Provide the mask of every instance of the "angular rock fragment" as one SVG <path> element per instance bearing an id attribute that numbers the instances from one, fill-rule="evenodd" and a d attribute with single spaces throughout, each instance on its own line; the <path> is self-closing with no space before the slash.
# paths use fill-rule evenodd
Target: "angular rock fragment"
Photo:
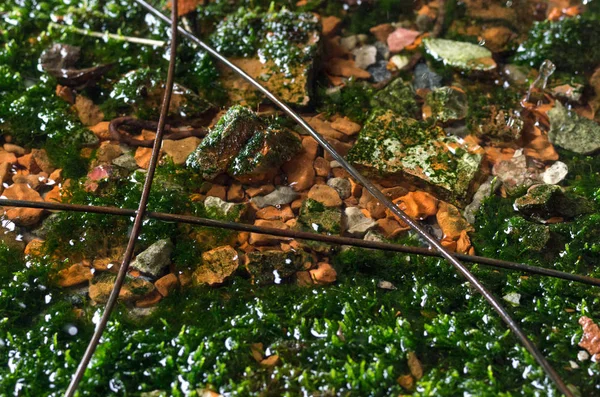
<path id="1" fill-rule="evenodd" d="M 348 154 L 348 160 L 375 178 L 391 180 L 399 184 L 416 186 L 430 191 L 442 199 L 456 204 L 462 207 L 468 202 L 480 179 L 480 167 L 482 156 L 457 137 L 447 137 L 441 128 L 431 128 L 413 119 L 400 117 L 389 111 L 375 111 L 363 128 L 355 144 Z"/>
<path id="2" fill-rule="evenodd" d="M 237 105 L 230 108 L 227 112 L 217 123 L 192 154 L 187 159 L 187 166 L 201 173 L 204 178 L 210 180 L 225 172 L 239 180 L 246 183 L 260 181 L 277 170 L 279 166 L 291 159 L 293 155 L 302 148 L 299 139 L 287 129 L 278 129 L 267 126 L 249 109 Z"/>
<path id="3" fill-rule="evenodd" d="M 554 217 L 572 218 L 579 215 L 592 212 L 594 206 L 584 198 L 570 194 L 565 193 L 560 186 L 542 184 L 544 185 L 535 185 L 529 188 L 526 195 L 518 198 L 515 202 L 515 208 L 520 212 L 534 219 L 542 221 Z"/>
<path id="4" fill-rule="evenodd" d="M 292 188 L 285 186 L 278 186 L 274 191 L 264 196 L 256 196 L 250 200 L 260 208 L 264 208 L 268 206 L 277 206 L 289 204 L 297 198 L 299 197 L 299 194 L 295 192 Z"/>
<path id="5" fill-rule="evenodd" d="M 170 258 L 173 248 L 173 244 L 170 239 L 163 239 L 154 243 L 145 250 L 136 256 L 135 260 L 131 262 L 131 267 L 135 268 L 144 273 L 146 273 L 154 277 L 158 277 L 164 268 L 168 266 L 171 262 Z"/>
<path id="6" fill-rule="evenodd" d="M 221 284 L 225 281 L 225 279 L 233 274 L 239 265 L 239 256 L 236 250 L 232 247 L 228 245 L 219 247 L 203 253 L 202 256 L 202 265 L 200 266 L 194 271 L 193 276 L 196 284 L 206 284 L 210 286 Z"/>
<path id="7" fill-rule="evenodd" d="M 32 226 L 39 222 L 44 210 L 40 209 L 30 208 L 3 207 L 6 217 L 11 221 L 18 225 L 25 226 Z M 18 200 L 37 201 L 41 202 L 44 201 L 38 192 L 29 187 L 26 183 L 15 183 L 3 191 L 3 196 L 9 199 Z"/>
<path id="8" fill-rule="evenodd" d="M 435 59 L 449 66 L 463 70 L 488 71 L 496 68 L 496 64 L 492 57 L 492 53 L 486 48 L 482 46 L 470 43 L 437 38 L 425 38 L 423 41 L 427 53 Z"/>
<path id="9" fill-rule="evenodd" d="M 364 215 L 360 208 L 356 207 L 345 207 L 346 225 L 346 231 L 350 234 L 357 237 L 361 237 L 365 235 L 369 230 L 377 226 L 377 222 L 370 218 Z"/>

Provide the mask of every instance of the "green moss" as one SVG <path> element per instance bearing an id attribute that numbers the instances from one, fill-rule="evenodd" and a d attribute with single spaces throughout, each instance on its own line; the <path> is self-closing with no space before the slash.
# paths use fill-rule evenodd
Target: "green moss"
<path id="1" fill-rule="evenodd" d="M 319 111 L 324 113 L 330 116 L 336 114 L 341 114 L 348 117 L 353 120 L 359 122 L 363 122 L 368 116 L 374 91 L 372 87 L 368 84 L 351 79 L 345 86 L 333 92 L 327 93 L 325 89 L 319 89 Z"/>
<path id="2" fill-rule="evenodd" d="M 390 83 L 383 89 L 376 93 L 370 103 L 372 107 L 393 110 L 396 115 L 413 118 L 416 117 L 419 109 L 414 98 L 414 93 L 412 87 L 399 78 Z"/>
<path id="3" fill-rule="evenodd" d="M 600 21 L 597 15 L 587 15 L 565 18 L 558 21 L 549 21 L 537 22 L 530 31 L 527 40 L 521 44 L 514 58 L 514 61 L 534 67 L 539 67 L 544 60 L 549 59 L 555 64 L 558 70 L 571 73 L 582 73 L 592 69 L 600 62 L 600 50 L 596 44 L 596 39 L 600 33 Z"/>
<path id="4" fill-rule="evenodd" d="M 328 208 L 316 201 L 311 199 L 307 199 L 302 204 L 298 218 L 298 222 L 303 228 L 313 232 L 329 234 L 339 234 L 341 231 L 341 210 L 338 208 Z"/>

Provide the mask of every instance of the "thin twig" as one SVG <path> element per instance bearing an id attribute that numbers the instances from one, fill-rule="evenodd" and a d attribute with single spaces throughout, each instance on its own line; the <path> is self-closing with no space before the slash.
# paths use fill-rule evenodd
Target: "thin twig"
<path id="1" fill-rule="evenodd" d="M 99 32 L 77 28 L 77 27 L 67 25 L 63 25 L 52 22 L 50 22 L 48 27 L 60 28 L 72 33 L 75 33 L 86 36 L 99 38 L 104 39 L 110 39 L 144 45 L 162 47 L 166 45 L 165 41 L 142 38 L 127 36 L 105 32 Z"/>
<path id="2" fill-rule="evenodd" d="M 178 2 L 174 1 L 172 5 L 171 18 L 171 41 L 169 65 L 164 95 L 161 107 L 160 115 L 150 161 L 138 208 L 135 217 L 128 244 L 112 290 L 110 294 L 103 314 L 95 329 L 91 339 L 72 379 L 65 393 L 65 397 L 73 397 L 89 363 L 98 345 L 109 320 L 111 314 L 116 304 L 132 258 L 134 253 L 134 249 L 145 217 L 148 201 L 162 142 L 167 115 L 169 109 L 174 83 L 174 76 L 176 60 L 177 39 L 178 33 L 177 14 Z"/>

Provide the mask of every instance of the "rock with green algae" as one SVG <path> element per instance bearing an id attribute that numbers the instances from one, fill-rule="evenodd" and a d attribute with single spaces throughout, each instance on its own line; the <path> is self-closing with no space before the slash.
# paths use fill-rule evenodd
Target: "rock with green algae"
<path id="1" fill-rule="evenodd" d="M 579 215 L 593 212 L 593 205 L 585 198 L 566 193 L 563 190 L 560 186 L 543 184 L 530 187 L 525 195 L 515 200 L 515 208 L 520 212 L 536 220 L 545 220 L 554 217 L 572 218 Z"/>
<path id="2" fill-rule="evenodd" d="M 150 282 L 142 278 L 136 277 L 126 276 L 124 284 L 119 293 L 119 299 L 126 301 L 134 301 L 142 298 L 154 290 L 154 285 Z M 93 278 L 90 283 L 89 291 L 89 295 L 92 300 L 97 303 L 106 303 L 115 283 L 116 274 L 105 272 Z"/>
<path id="3" fill-rule="evenodd" d="M 224 53 L 235 64 L 284 101 L 294 106 L 303 107 L 310 103 L 312 96 L 312 82 L 320 39 L 319 19 L 312 13 L 294 12 L 284 8 L 278 11 L 261 12 L 257 10 L 240 9 L 235 13 L 228 15 L 217 27 L 211 38 L 213 45 Z M 252 105 L 262 101 L 253 86 L 228 68 L 221 66 L 221 81 L 232 102 Z"/>
<path id="4" fill-rule="evenodd" d="M 245 268 L 251 276 L 254 283 L 268 284 L 273 283 L 279 283 L 282 279 L 290 277 L 298 271 L 311 269 L 313 262 L 312 256 L 303 250 L 288 251 L 274 250 L 267 250 L 265 251 L 252 251 L 246 255 Z"/>
<path id="5" fill-rule="evenodd" d="M 342 213 L 339 208 L 330 207 L 326 207 L 318 201 L 312 199 L 308 199 L 303 202 L 299 212 L 298 221 L 298 227 L 302 229 L 307 229 L 313 232 L 329 234 L 339 234 L 341 231 Z"/>
<path id="6" fill-rule="evenodd" d="M 221 118 L 193 153 L 188 158 L 185 165 L 201 173 L 202 177 L 210 180 L 221 174 L 226 172 L 237 179 L 247 182 L 251 182 L 262 174 L 275 170 L 282 164 L 290 159 L 302 147 L 299 140 L 290 130 L 273 128 L 264 124 L 250 109 L 237 105 L 230 108 Z"/>
<path id="7" fill-rule="evenodd" d="M 491 51 L 484 47 L 476 44 L 451 40 L 436 38 L 425 38 L 423 41 L 427 53 L 436 60 L 441 62 L 446 65 L 463 70 L 472 71 L 489 71 L 496 69 L 496 64 L 492 57 Z"/>
<path id="8" fill-rule="evenodd" d="M 239 256 L 237 252 L 233 247 L 226 245 L 207 251 L 202 254 L 202 264 L 194 271 L 193 276 L 194 282 L 199 285 L 205 284 L 211 286 L 221 284 L 236 271 L 239 265 Z"/>
<path id="9" fill-rule="evenodd" d="M 481 175 L 480 169 L 482 155 L 475 152 L 458 137 L 447 137 L 442 129 L 413 119 L 400 117 L 389 111 L 375 111 L 362 129 L 356 142 L 348 154 L 348 160 L 375 178 L 392 180 L 396 183 L 428 190 L 442 199 L 463 207 L 468 202 L 478 183 Z"/>
<path id="10" fill-rule="evenodd" d="M 424 118 L 432 118 L 443 123 L 464 119 L 467 115 L 468 111 L 468 99 L 466 93 L 462 90 L 455 87 L 441 87 L 433 90 L 426 95 L 425 102 L 423 108 L 423 114 Z"/>
<path id="11" fill-rule="evenodd" d="M 573 111 L 567 110 L 558 100 L 553 108 L 548 113 L 551 126 L 548 135 L 550 142 L 565 149 L 582 154 L 591 154 L 600 150 L 600 125 L 594 121 L 578 115 Z"/>
<path id="12" fill-rule="evenodd" d="M 411 85 L 398 78 L 393 81 L 384 88 L 376 93 L 371 100 L 371 106 L 385 109 L 389 109 L 393 111 L 398 115 L 408 117 L 415 117 L 418 111 L 418 107 L 414 97 L 414 92 Z"/>
<path id="13" fill-rule="evenodd" d="M 532 222 L 529 221 L 520 217 L 513 217 L 508 219 L 506 233 L 509 234 L 513 241 L 518 242 L 523 251 L 541 252 L 548 244 L 551 238 L 550 230 L 548 226 Z"/>

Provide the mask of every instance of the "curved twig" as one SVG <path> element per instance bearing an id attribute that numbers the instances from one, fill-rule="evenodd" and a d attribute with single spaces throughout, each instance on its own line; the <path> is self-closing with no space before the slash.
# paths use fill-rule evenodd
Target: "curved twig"
<path id="1" fill-rule="evenodd" d="M 125 132 L 119 129 L 122 126 L 127 126 L 138 129 L 156 130 L 158 126 L 158 122 L 139 119 L 127 116 L 114 119 L 109 123 L 109 131 L 111 139 L 135 147 L 146 147 L 151 148 L 155 140 L 151 139 L 137 139 Z M 179 140 L 191 137 L 204 137 L 206 134 L 206 129 L 202 128 L 178 129 L 166 123 L 163 130 L 170 135 L 164 135 L 164 140 Z"/>

